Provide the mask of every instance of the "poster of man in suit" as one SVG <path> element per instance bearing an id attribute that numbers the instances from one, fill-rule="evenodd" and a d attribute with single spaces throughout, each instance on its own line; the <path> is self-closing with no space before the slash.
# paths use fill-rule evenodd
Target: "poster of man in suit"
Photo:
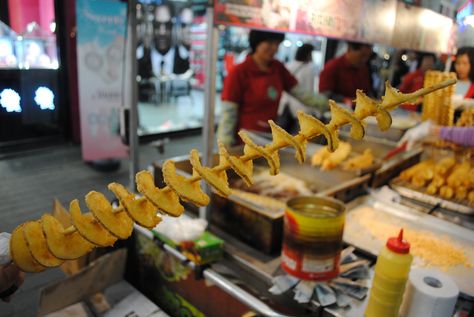
<path id="1" fill-rule="evenodd" d="M 158 80 L 162 82 L 168 79 L 173 78 L 181 77 L 189 73 L 190 69 L 191 27 L 193 21 L 194 15 L 190 6 L 186 3 L 162 2 L 158 4 L 140 4 L 138 12 L 138 25 L 139 35 L 137 51 L 138 67 L 138 74 L 145 83 L 139 84 L 142 89 L 151 89 L 154 84 L 149 80 Z"/>

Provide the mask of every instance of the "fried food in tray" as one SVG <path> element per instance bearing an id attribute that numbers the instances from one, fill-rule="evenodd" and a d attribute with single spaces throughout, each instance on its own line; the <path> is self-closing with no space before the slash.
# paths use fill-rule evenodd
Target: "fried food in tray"
<path id="1" fill-rule="evenodd" d="M 357 92 L 356 107 L 354 112 L 340 107 L 334 101 L 329 102 L 332 117 L 328 125 L 309 115 L 299 112 L 298 117 L 301 130 L 296 136 L 292 136 L 270 121 L 273 138 L 273 143 L 263 146 L 257 146 L 242 130 L 239 134 L 245 144 L 243 156 L 231 156 L 220 142 L 219 144 L 220 164 L 211 168 L 202 166 L 197 151 L 193 150 L 190 154 L 193 168 L 193 175 L 189 178 L 179 175 L 173 161 L 167 160 L 163 166 L 163 174 L 166 187 L 161 189 L 155 186 L 152 175 L 145 170 L 136 174 L 137 189 L 144 197 L 136 197 L 119 184 L 111 183 L 109 187 L 121 204 L 114 208 L 104 194 L 94 191 L 89 192 L 84 199 L 90 212 L 82 214 L 77 199 L 71 202 L 70 211 L 60 210 L 54 213 L 58 218 L 46 213 L 39 220 L 21 224 L 13 231 L 10 243 L 10 254 L 12 259 L 20 269 L 26 272 L 40 272 L 47 267 L 59 265 L 64 260 L 75 259 L 87 253 L 97 246 L 111 245 L 118 239 L 126 239 L 132 234 L 134 221 L 150 229 L 162 219 L 156 213 L 177 217 L 185 210 L 179 201 L 188 201 L 198 206 L 204 206 L 210 203 L 209 197 L 202 189 L 200 183 L 202 179 L 209 183 L 220 195 L 225 196 L 231 193 L 227 183 L 226 169 L 233 169 L 242 179 L 244 185 L 271 183 L 269 186 L 260 188 L 260 193 L 286 199 L 294 195 L 312 194 L 304 185 L 283 175 L 269 182 L 265 177 L 253 177 L 253 167 L 252 160 L 261 157 L 265 158 L 270 168 L 270 175 L 277 175 L 280 169 L 279 150 L 289 145 L 296 149 L 296 159 L 301 163 L 305 160 L 307 141 L 321 134 L 327 138 L 328 152 L 335 152 L 339 146 L 338 129 L 345 124 L 351 124 L 351 137 L 361 139 L 365 134 L 362 122 L 367 116 L 375 116 L 381 130 L 389 129 L 391 118 L 387 111 L 395 109 L 399 104 L 453 84 L 456 80 L 450 80 L 411 94 L 403 94 L 388 85 L 382 103 L 371 100 L 361 90 Z M 471 197 L 473 193 L 466 188 L 467 197 Z M 342 145 L 343 152 L 347 152 L 347 145 Z"/>
<path id="2" fill-rule="evenodd" d="M 327 146 L 322 147 L 315 152 L 311 158 L 311 164 L 314 166 L 320 166 L 320 170 L 330 170 L 340 166 L 343 170 L 350 171 L 355 171 L 362 173 L 372 167 L 376 168 L 376 160 L 371 149 L 367 148 L 364 150 L 362 154 L 356 154 L 352 152 L 352 147 L 350 143 L 341 141 L 337 150 L 332 153 L 329 151 Z"/>
<path id="3" fill-rule="evenodd" d="M 315 153 L 312 157 L 311 162 L 313 166 L 321 166 L 321 170 L 329 170 L 335 168 L 341 164 L 345 159 L 349 157 L 350 153 L 351 153 L 352 147 L 350 143 L 341 141 L 337 150 L 332 153 L 328 151 L 327 146 L 323 147 Z"/>
<path id="4" fill-rule="evenodd" d="M 259 209 L 263 208 L 263 209 L 277 212 L 285 209 L 287 205 L 283 201 L 270 197 L 265 196 L 251 192 L 245 191 L 238 189 L 232 189 L 232 197 L 234 197 L 258 207 Z"/>
<path id="5" fill-rule="evenodd" d="M 284 173 L 281 173 L 275 176 L 272 176 L 265 172 L 262 172 L 254 176 L 254 183 L 249 187 L 246 186 L 242 180 L 237 180 L 231 185 L 233 189 L 236 189 L 241 191 L 275 199 L 282 202 L 285 202 L 290 199 L 299 196 L 312 195 L 314 194 L 308 187 L 305 182 Z"/>
<path id="6" fill-rule="evenodd" d="M 467 205 L 472 204 L 474 201 L 469 199 L 469 192 L 474 189 L 474 168 L 469 161 L 459 162 L 453 157 L 445 157 L 437 161 L 430 159 L 425 160 L 409 168 L 401 173 L 398 178 L 394 182 L 403 181 L 402 185 L 408 186 L 425 193 L 429 195 L 437 196 L 443 199 Z"/>
<path id="7" fill-rule="evenodd" d="M 375 159 L 371 149 L 365 149 L 363 153 L 354 157 L 349 159 L 343 163 L 343 169 L 346 170 L 357 170 L 366 169 L 370 167 L 374 164 L 374 159 Z"/>

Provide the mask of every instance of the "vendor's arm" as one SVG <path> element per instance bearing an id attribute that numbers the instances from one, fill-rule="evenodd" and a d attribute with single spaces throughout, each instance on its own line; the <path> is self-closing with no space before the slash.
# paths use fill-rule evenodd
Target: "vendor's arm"
<path id="1" fill-rule="evenodd" d="M 328 109 L 328 100 L 326 96 L 321 94 L 315 94 L 304 89 L 299 85 L 295 85 L 288 93 L 307 106 L 315 108 L 322 113 Z"/>
<path id="2" fill-rule="evenodd" d="M 435 132 L 439 137 L 440 139 L 453 142 L 460 145 L 470 147 L 474 147 L 474 127 L 435 127 Z"/>
<path id="3" fill-rule="evenodd" d="M 222 104 L 219 123 L 217 133 L 217 138 L 221 140 L 225 146 L 233 146 L 236 142 L 237 128 L 239 117 L 238 118 L 239 106 L 242 104 L 244 92 L 244 78 L 240 67 L 236 65 L 229 73 L 224 82 L 223 90 L 221 96 Z"/>
<path id="4" fill-rule="evenodd" d="M 328 109 L 328 104 L 327 99 L 324 95 L 320 94 L 317 95 L 305 89 L 301 86 L 293 75 L 283 66 L 282 73 L 284 86 L 284 90 L 299 101 L 307 106 L 315 108 L 321 112 L 323 112 Z"/>
<path id="5" fill-rule="evenodd" d="M 238 119 L 238 104 L 228 101 L 223 101 L 221 106 L 220 118 L 217 133 L 217 138 L 222 141 L 225 146 L 231 146 L 235 144 L 235 140 L 236 130 Z"/>

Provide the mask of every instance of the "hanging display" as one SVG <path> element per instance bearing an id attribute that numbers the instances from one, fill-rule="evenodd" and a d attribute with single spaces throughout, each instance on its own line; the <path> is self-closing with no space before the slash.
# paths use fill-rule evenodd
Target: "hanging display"
<path id="1" fill-rule="evenodd" d="M 410 6 L 393 0 L 381 1 L 372 0 L 336 1 L 325 0 L 319 1 L 301 0 L 297 1 L 287 0 L 215 0 L 215 12 L 216 22 L 222 24 L 283 31 L 313 34 L 328 37 L 368 43 L 377 43 L 402 48 L 443 53 L 449 53 L 453 50 L 455 27 L 453 21 L 447 17 L 427 9 Z M 398 40 L 408 35 L 412 37 L 407 43 Z M 405 18 L 406 12 L 410 12 L 409 19 Z"/>

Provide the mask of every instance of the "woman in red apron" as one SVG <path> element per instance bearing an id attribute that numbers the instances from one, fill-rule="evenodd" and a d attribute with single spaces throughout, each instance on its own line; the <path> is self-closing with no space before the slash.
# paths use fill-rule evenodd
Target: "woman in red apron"
<path id="1" fill-rule="evenodd" d="M 221 96 L 222 100 L 221 116 L 218 131 L 218 138 L 226 145 L 233 145 L 237 143 L 237 132 L 242 129 L 264 132 L 270 132 L 268 120 L 276 120 L 279 103 L 284 90 L 309 106 L 321 108 L 327 107 L 327 100 L 321 95 L 316 97 L 309 92 L 302 91 L 298 86 L 297 80 L 292 76 L 282 63 L 274 59 L 280 43 L 284 40 L 284 34 L 265 31 L 252 30 L 249 35 L 249 43 L 251 51 L 244 62 L 235 66 L 226 78 Z"/>

